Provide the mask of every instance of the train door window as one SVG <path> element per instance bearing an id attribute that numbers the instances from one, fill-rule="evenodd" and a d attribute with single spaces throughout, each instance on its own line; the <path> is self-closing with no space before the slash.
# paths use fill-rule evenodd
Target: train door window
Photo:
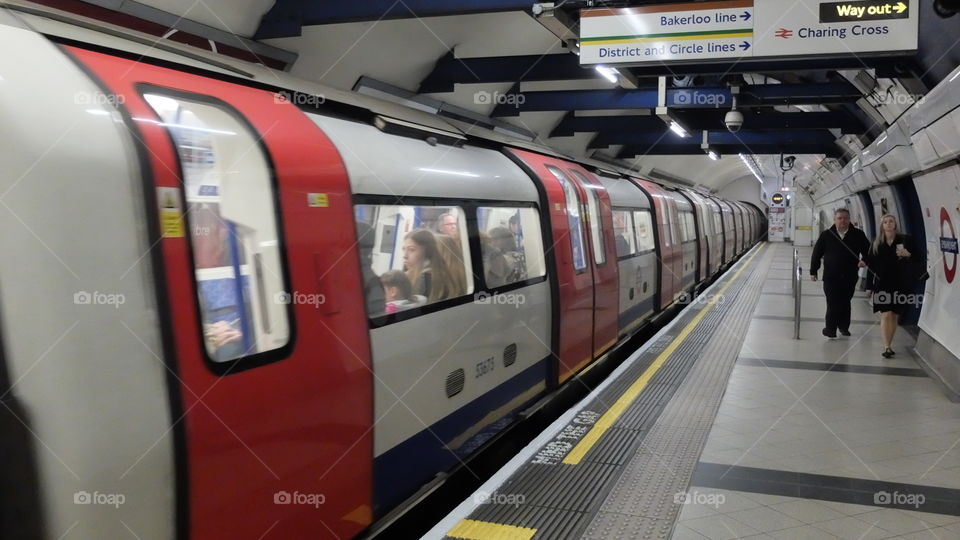
<path id="1" fill-rule="evenodd" d="M 585 237 L 584 238 L 579 199 L 575 187 L 562 171 L 552 166 L 547 166 L 548 170 L 558 179 L 563 189 L 570 233 L 569 234 L 572 246 L 574 270 L 578 273 L 583 273 L 586 269 Z"/>
<path id="2" fill-rule="evenodd" d="M 618 258 L 628 257 L 636 253 L 636 236 L 633 224 L 632 215 L 629 210 L 615 210 L 612 211 L 613 223 L 617 253 Z"/>
<path id="3" fill-rule="evenodd" d="M 718 234 L 722 232 L 722 227 L 720 211 L 718 210 L 713 213 L 713 217 L 714 229 L 713 233 Z"/>
<path id="4" fill-rule="evenodd" d="M 680 214 L 683 229 L 683 242 L 696 241 L 696 230 L 694 214 L 691 212 L 684 212 Z"/>
<path id="5" fill-rule="evenodd" d="M 278 211 L 270 163 L 257 135 L 226 105 L 218 102 L 185 99 L 157 93 L 145 93 L 143 97 L 156 113 L 173 140 L 179 155 L 187 207 L 185 213 L 191 242 L 198 298 L 207 354 L 214 362 L 225 362 L 282 348 L 289 343 L 291 311 L 282 254 Z M 178 194 L 161 192 L 161 206 L 175 208 Z"/>
<path id="6" fill-rule="evenodd" d="M 539 213 L 534 207 L 478 207 L 477 212 L 477 221 L 481 239 L 484 274 L 487 287 L 494 288 L 545 276 L 546 271 Z"/>
<path id="7" fill-rule="evenodd" d="M 633 212 L 637 243 L 637 253 L 642 253 L 654 250 L 655 248 L 652 217 L 650 211 L 646 210 L 638 210 Z"/>
<path id="8" fill-rule="evenodd" d="M 587 194 L 588 205 L 587 203 L 588 223 L 591 233 L 595 263 L 599 266 L 605 264 L 606 256 L 599 197 L 596 192 L 596 188 L 593 184 L 589 183 L 585 177 L 576 171 L 572 171 L 584 187 Z"/>
<path id="9" fill-rule="evenodd" d="M 372 317 L 393 313 L 471 294 L 474 289 L 474 278 L 464 213 L 461 207 L 440 204 L 432 206 L 357 204 L 354 208 L 360 242 L 362 271 L 368 275 L 367 282 L 379 277 L 384 301 L 371 302 L 371 297 L 380 293 L 375 287 L 367 293 L 368 315 Z"/>

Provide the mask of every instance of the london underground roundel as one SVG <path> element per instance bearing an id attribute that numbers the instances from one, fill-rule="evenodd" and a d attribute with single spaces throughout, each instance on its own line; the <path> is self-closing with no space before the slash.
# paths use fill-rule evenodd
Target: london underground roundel
<path id="1" fill-rule="evenodd" d="M 940 215 L 941 229 L 940 247 L 943 254 L 943 260 L 945 277 L 948 283 L 952 283 L 956 275 L 958 254 L 958 241 L 956 233 L 949 214 L 946 208 L 942 207 Z"/>

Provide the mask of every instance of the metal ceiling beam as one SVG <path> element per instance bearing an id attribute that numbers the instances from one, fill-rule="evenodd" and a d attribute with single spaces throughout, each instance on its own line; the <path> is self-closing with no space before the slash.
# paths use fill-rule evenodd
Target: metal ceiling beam
<path id="1" fill-rule="evenodd" d="M 518 116 L 521 112 L 542 111 L 597 110 L 624 109 L 652 109 L 658 105 L 658 88 L 635 89 L 542 91 L 522 92 L 494 109 L 492 116 Z M 821 84 L 773 84 L 745 86 L 741 87 L 738 105 L 745 108 L 763 106 L 810 104 L 837 104 L 854 102 L 862 97 L 862 93 L 849 82 Z M 729 88 L 719 87 L 667 88 L 666 105 L 675 109 L 694 109 L 727 108 L 733 103 Z"/>
<path id="2" fill-rule="evenodd" d="M 577 80 L 595 78 L 597 73 L 590 66 L 580 67 L 578 55 L 570 54 L 529 55 L 497 57 L 456 58 L 452 53 L 442 57 L 421 84 L 420 93 L 452 92 L 455 84 L 482 83 L 498 83 L 528 81 Z M 640 78 L 664 75 L 728 75 L 744 73 L 795 73 L 799 71 L 821 73 L 827 70 L 877 68 L 879 77 L 894 76 L 906 67 L 908 60 L 902 56 L 892 57 L 869 57 L 859 58 L 746 61 L 727 64 L 682 64 L 665 67 L 661 65 L 624 68 Z"/>
<path id="3" fill-rule="evenodd" d="M 745 113 L 744 128 L 754 131 L 761 130 L 806 129 L 840 129 L 843 134 L 861 134 L 866 127 L 855 117 L 844 111 L 832 112 L 759 112 L 752 114 L 748 109 Z M 653 126 L 662 126 L 662 121 L 654 116 L 577 116 L 570 111 L 550 133 L 550 137 L 572 136 L 581 132 L 597 132 L 608 134 L 631 132 Z M 727 109 L 698 111 L 677 111 L 677 117 L 687 129 L 696 131 L 722 129 Z"/>
<path id="4" fill-rule="evenodd" d="M 708 141 L 711 147 L 718 146 L 741 145 L 747 147 L 777 145 L 833 145 L 836 138 L 827 130 L 758 131 L 742 131 L 735 133 L 717 130 L 708 132 Z M 615 133 L 600 133 L 588 144 L 588 149 L 597 149 L 615 145 L 625 145 L 633 147 L 651 147 L 663 145 L 688 146 L 703 153 L 701 133 L 695 132 L 684 138 L 667 129 L 661 121 L 658 129 L 635 130 L 631 132 Z"/>
<path id="5" fill-rule="evenodd" d="M 722 156 L 746 153 L 759 155 L 770 154 L 778 154 L 782 152 L 788 152 L 795 155 L 802 154 L 824 154 L 828 157 L 840 157 L 842 153 L 835 144 L 827 144 L 779 145 L 771 144 L 769 145 L 719 145 L 711 147 Z M 704 155 L 703 150 L 689 145 L 675 145 L 665 144 L 651 147 L 638 146 L 624 147 L 617 155 L 617 159 L 629 159 L 652 155 Z"/>
<path id="6" fill-rule="evenodd" d="M 499 57 L 468 58 L 464 59 L 457 58 L 452 51 L 438 60 L 431 72 L 422 82 L 418 93 L 430 93 L 453 92 L 456 84 L 534 81 L 577 80 L 598 78 L 601 76 L 593 69 L 580 68 L 576 56 L 572 54 L 530 55 Z"/>
<path id="7" fill-rule="evenodd" d="M 285 0 L 276 0 L 273 6 L 262 18 L 254 39 L 261 39 L 300 36 L 303 26 L 334 24 L 395 19 L 461 15 L 489 12 L 518 11 L 530 11 L 535 0 L 402 0 L 323 1 Z"/>

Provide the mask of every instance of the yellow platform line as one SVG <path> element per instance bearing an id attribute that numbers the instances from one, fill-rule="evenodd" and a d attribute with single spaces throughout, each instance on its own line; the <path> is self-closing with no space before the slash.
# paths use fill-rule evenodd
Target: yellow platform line
<path id="1" fill-rule="evenodd" d="M 598 420 L 590 430 L 564 458 L 561 463 L 571 465 L 579 464 L 587 453 L 616 421 L 642 392 L 653 377 L 686 338 L 706 315 L 716 304 L 717 297 L 721 296 L 737 279 L 761 250 L 759 248 L 745 261 L 743 265 L 733 276 L 714 296 L 710 301 L 682 330 L 643 373 L 616 401 Z"/>
<path id="2" fill-rule="evenodd" d="M 463 519 L 456 526 L 447 533 L 447 536 L 471 540 L 529 540 L 536 534 L 537 529 L 528 528 L 467 519 Z"/>

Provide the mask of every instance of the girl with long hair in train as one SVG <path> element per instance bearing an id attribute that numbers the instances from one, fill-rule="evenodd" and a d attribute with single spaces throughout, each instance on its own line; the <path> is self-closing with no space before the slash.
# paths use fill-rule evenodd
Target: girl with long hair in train
<path id="1" fill-rule="evenodd" d="M 466 266 L 463 259 L 463 253 L 459 243 L 454 237 L 445 234 L 437 235 L 438 249 L 440 256 L 443 260 L 449 276 L 449 284 L 444 284 L 444 288 L 449 290 L 449 297 L 456 297 L 461 296 L 467 293 Z"/>
<path id="2" fill-rule="evenodd" d="M 426 229 L 416 229 L 405 236 L 403 247 L 403 257 L 406 274 L 412 285 L 414 294 L 426 297 L 428 302 L 434 302 L 452 297 L 456 291 L 456 286 L 446 263 L 439 250 L 437 237 L 430 231 Z"/>

